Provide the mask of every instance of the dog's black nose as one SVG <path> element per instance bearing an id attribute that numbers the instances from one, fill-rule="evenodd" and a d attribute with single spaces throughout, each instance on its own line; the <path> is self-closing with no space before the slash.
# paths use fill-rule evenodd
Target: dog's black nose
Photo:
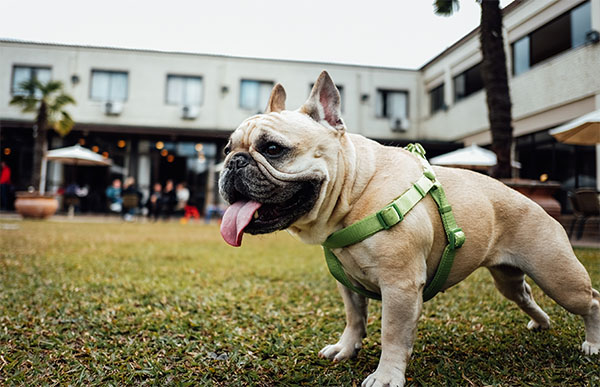
<path id="1" fill-rule="evenodd" d="M 235 154 L 232 158 L 231 162 L 233 166 L 237 169 L 240 169 L 245 167 L 249 164 L 250 160 L 250 158 L 249 154 L 240 152 L 240 153 Z"/>

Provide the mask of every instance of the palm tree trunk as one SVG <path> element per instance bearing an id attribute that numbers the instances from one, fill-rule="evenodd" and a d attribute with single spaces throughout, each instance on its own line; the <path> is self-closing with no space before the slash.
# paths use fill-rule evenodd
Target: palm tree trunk
<path id="1" fill-rule="evenodd" d="M 486 0 L 480 2 L 481 6 L 480 42 L 483 56 L 482 67 L 482 74 L 483 84 L 486 91 L 486 96 L 492 141 L 492 150 L 497 154 L 497 164 L 492 170 L 492 176 L 499 178 L 511 178 L 511 151 L 513 130 L 512 126 L 511 105 L 502 30 L 502 15 L 499 5 L 499 0 Z"/>
<path id="2" fill-rule="evenodd" d="M 37 133 L 34 139 L 33 169 L 32 182 L 34 189 L 39 191 L 41 182 L 42 167 L 43 159 L 47 150 L 47 108 L 46 104 L 43 100 L 40 105 L 36 119 Z"/>

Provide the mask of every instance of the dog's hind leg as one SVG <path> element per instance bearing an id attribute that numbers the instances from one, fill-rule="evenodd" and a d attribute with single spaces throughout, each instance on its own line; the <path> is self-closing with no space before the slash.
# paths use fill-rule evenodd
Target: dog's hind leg
<path id="1" fill-rule="evenodd" d="M 590 313 L 583 315 L 586 331 L 586 340 L 582 345 L 582 351 L 589 355 L 600 353 L 600 294 L 596 289 L 592 289 L 593 298 L 592 305 L 590 309 Z"/>
<path id="2" fill-rule="evenodd" d="M 524 273 L 519 269 L 511 266 L 503 265 L 488 268 L 494 278 L 496 287 L 506 298 L 514 302 L 527 314 L 531 317 L 531 321 L 527 325 L 528 329 L 546 329 L 550 327 L 550 320 L 548 316 L 537 304 L 533 299 L 531 289 L 524 279 Z"/>
<path id="3" fill-rule="evenodd" d="M 563 230 L 565 243 L 548 243 L 544 246 L 531 246 L 537 250 L 524 253 L 529 259 L 517 259 L 522 266 L 523 271 L 550 297 L 569 312 L 582 316 L 585 324 L 586 339 L 581 348 L 588 355 L 600 353 L 600 294 L 592 288 L 590 277 L 584 267 L 574 254 Z"/>

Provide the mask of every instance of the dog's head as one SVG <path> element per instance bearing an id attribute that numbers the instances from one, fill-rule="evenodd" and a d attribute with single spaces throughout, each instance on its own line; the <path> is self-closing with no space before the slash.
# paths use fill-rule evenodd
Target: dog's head
<path id="1" fill-rule="evenodd" d="M 224 214 L 221 227 L 221 234 L 230 245 L 240 246 L 243 232 L 254 234 L 267 233 L 288 228 L 308 214 L 317 211 L 324 194 L 324 185 L 335 171 L 340 143 L 339 139 L 345 133 L 345 127 L 340 115 L 340 95 L 329 75 L 323 71 L 316 82 L 307 101 L 296 111 L 285 111 L 286 93 L 279 83 L 273 89 L 265 113 L 248 118 L 234 131 L 225 149 L 226 157 L 219 181 L 220 194 L 231 205 Z"/>

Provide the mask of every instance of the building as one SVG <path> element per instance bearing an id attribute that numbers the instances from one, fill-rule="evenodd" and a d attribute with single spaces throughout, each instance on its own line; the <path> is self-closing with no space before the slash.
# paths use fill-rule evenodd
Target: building
<path id="1" fill-rule="evenodd" d="M 549 179 L 561 182 L 564 190 L 559 195 L 563 208 L 567 208 L 566 191 L 577 186 L 597 186 L 600 167 L 600 147 L 568 145 L 556 142 L 547 132 L 553 128 L 589 112 L 600 109 L 600 48 L 598 31 L 600 31 L 600 0 L 525 1 L 517 0 L 505 7 L 503 19 L 511 96 L 516 159 L 522 163 L 521 177 L 535 179 Z M 421 137 L 471 144 L 490 145 L 491 137 L 487 120 L 487 109 L 479 69 L 482 57 L 479 49 L 478 30 L 474 30 L 421 68 L 423 93 L 420 97 L 420 133 Z"/>
<path id="2" fill-rule="evenodd" d="M 53 190 L 75 179 L 100 194 L 90 209 L 97 210 L 104 205 L 101 194 L 111 178 L 122 174 L 135 176 L 146 195 L 153 183 L 171 179 L 188 182 L 199 201 L 211 200 L 214 185 L 213 168 L 229 135 L 241 121 L 265 108 L 271 87 L 277 82 L 284 84 L 288 95 L 287 107 L 296 108 L 303 103 L 320 71 L 327 68 L 342 93 L 342 113 L 349 130 L 383 142 L 400 145 L 413 141 L 423 142 L 431 156 L 474 143 L 485 146 L 490 143 L 485 97 L 479 72 L 480 55 L 478 30 L 474 30 L 418 70 L 166 52 L 52 44 L 5 40 L 0 41 L 0 124 L 2 153 L 13 169 L 17 188 L 25 189 L 31 171 L 32 129 L 33 115 L 25 115 L 8 103 L 23 79 L 61 79 L 78 104 L 70 110 L 76 122 L 74 130 L 64 139 L 50 133 L 51 148 L 81 143 L 111 158 L 118 167 L 112 169 L 97 167 L 82 170 L 50 163 L 48 185 Z M 594 180 L 599 169 L 596 148 L 561 145 L 548 136 L 548 130 L 583 114 L 600 108 L 600 46 L 597 32 L 600 28 L 600 0 L 516 0 L 504 9 L 504 23 L 516 142 L 515 156 L 523 165 L 521 176 L 538 179 L 543 175 L 568 185 L 578 181 Z"/>

